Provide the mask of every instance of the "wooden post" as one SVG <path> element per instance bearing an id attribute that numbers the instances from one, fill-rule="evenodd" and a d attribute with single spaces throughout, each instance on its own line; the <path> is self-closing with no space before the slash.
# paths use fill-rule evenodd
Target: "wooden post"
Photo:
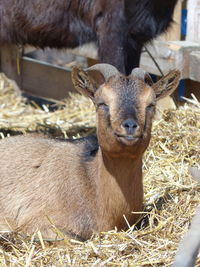
<path id="1" fill-rule="evenodd" d="M 172 25 L 170 29 L 159 38 L 160 39 L 166 41 L 177 41 L 181 39 L 181 16 L 182 4 L 183 0 L 179 0 L 175 8 L 173 18 L 174 23 L 172 23 Z"/>
<path id="2" fill-rule="evenodd" d="M 187 9 L 188 9 L 187 24 L 187 38 L 185 38 L 189 41 L 197 42 L 200 43 L 200 0 L 188 0 Z"/>
<path id="3" fill-rule="evenodd" d="M 6 45 L 8 46 L 4 46 L 0 47 L 0 70 L 5 73 L 8 77 L 9 78 L 15 80 L 20 87 L 21 83 L 21 75 L 20 71 L 21 57 L 20 51 L 18 47 L 13 45 Z"/>

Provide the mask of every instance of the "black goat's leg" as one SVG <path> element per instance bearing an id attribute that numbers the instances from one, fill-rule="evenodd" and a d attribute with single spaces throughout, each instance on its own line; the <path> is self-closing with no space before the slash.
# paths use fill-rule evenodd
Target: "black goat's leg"
<path id="1" fill-rule="evenodd" d="M 123 6 L 120 8 L 115 6 L 115 10 L 109 11 L 109 10 L 101 14 L 101 17 L 98 18 L 96 24 L 98 45 L 99 49 L 99 58 L 101 63 L 108 63 L 114 65 L 120 72 L 125 73 L 124 54 L 124 44 L 126 27 L 126 23 L 124 17 Z M 118 3 L 122 3 L 124 1 L 118 1 Z"/>
<path id="2" fill-rule="evenodd" d="M 139 67 L 141 53 L 143 45 L 137 43 L 132 40 L 130 42 L 130 40 L 126 43 L 125 48 L 125 71 L 128 76 L 134 68 Z"/>

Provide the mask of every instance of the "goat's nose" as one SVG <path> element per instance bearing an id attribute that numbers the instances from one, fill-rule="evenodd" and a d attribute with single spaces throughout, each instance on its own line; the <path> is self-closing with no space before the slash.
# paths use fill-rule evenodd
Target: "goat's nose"
<path id="1" fill-rule="evenodd" d="M 138 125 L 134 119 L 128 118 L 130 119 L 127 119 L 122 122 L 122 127 L 126 130 L 127 134 L 133 134 L 135 131 L 137 127 L 138 129 Z"/>

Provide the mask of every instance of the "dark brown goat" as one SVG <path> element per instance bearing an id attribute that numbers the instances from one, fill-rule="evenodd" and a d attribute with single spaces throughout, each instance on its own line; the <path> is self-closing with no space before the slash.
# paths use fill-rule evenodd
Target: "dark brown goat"
<path id="1" fill-rule="evenodd" d="M 171 22 L 174 8 L 177 0 L 166 0 L 162 1 L 158 0 L 99 0 L 0 0 L 0 44 L 10 43 L 21 44 L 29 44 L 38 47 L 64 48 L 65 47 L 73 48 L 88 42 L 94 41 L 98 44 L 100 61 L 105 63 L 109 63 L 118 68 L 121 72 L 129 74 L 133 68 L 138 66 L 141 50 L 144 44 L 167 29 Z"/>
<path id="2" fill-rule="evenodd" d="M 6 138 L 0 142 L 0 169 L 0 230 L 4 231 L 11 230 L 23 231 L 31 233 L 39 228 L 42 232 L 44 237 L 54 237 L 48 218 L 62 231 L 67 234 L 72 233 L 86 239 L 94 232 L 111 230 L 116 226 L 119 230 L 127 227 L 123 214 L 132 225 L 138 218 L 138 212 L 143 209 L 142 157 L 150 141 L 152 120 L 157 99 L 169 94 L 176 88 L 179 80 L 179 71 L 173 71 L 154 84 L 149 76 L 140 69 L 134 69 L 131 75 L 127 77 L 119 73 L 115 67 L 107 64 L 97 64 L 85 71 L 78 69 L 74 69 L 72 76 L 75 87 L 78 91 L 91 98 L 97 110 L 97 136 L 90 136 L 79 140 L 69 141 L 54 140 L 42 137 L 24 136 Z"/>

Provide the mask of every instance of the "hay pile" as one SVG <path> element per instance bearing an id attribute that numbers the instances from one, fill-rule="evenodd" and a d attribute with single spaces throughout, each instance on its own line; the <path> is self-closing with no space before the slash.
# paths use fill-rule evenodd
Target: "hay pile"
<path id="1" fill-rule="evenodd" d="M 65 101 L 58 101 L 54 104 L 59 108 L 53 113 L 49 112 L 48 106 L 44 105 L 42 109 L 38 107 L 36 103 L 33 102 L 32 105 L 27 105 L 26 99 L 22 97 L 20 92 L 16 85 L 12 82 L 6 78 L 4 74 L 0 73 L 0 131 L 5 132 L 17 132 L 22 133 L 39 131 L 52 134 L 56 136 L 63 137 L 67 137 L 67 134 L 73 135 L 71 134 L 79 132 L 84 128 L 84 132 L 87 132 L 93 129 L 95 124 L 95 116 L 93 104 L 86 98 L 78 94 L 72 94 L 70 98 Z"/>
<path id="2" fill-rule="evenodd" d="M 192 216 L 200 200 L 200 189 L 188 173 L 188 166 L 199 163 L 200 155 L 200 104 L 194 99 L 192 104 L 186 104 L 177 110 L 166 112 L 161 120 L 154 123 L 151 144 L 145 155 L 144 168 L 145 201 L 146 209 L 141 229 L 137 230 L 134 226 L 130 226 L 128 232 L 119 232 L 115 230 L 95 236 L 90 240 L 84 243 L 72 240 L 66 240 L 66 247 L 56 247 L 43 241 L 40 235 L 36 234 L 36 238 L 41 241 L 33 242 L 34 237 L 30 240 L 17 234 L 1 237 L 0 246 L 0 266 L 7 266 L 131 266 L 170 266 L 173 261 L 179 241 L 188 228 Z M 57 134 L 66 136 L 78 129 L 85 127 L 93 129 L 95 119 L 93 107 L 90 101 L 80 96 L 72 96 L 70 100 L 66 100 L 66 106 L 52 113 L 48 112 L 47 106 L 42 110 L 26 104 L 26 102 L 2 74 L 0 80 L 0 129 L 2 136 L 9 132 L 47 131 L 51 127 Z M 200 267 L 200 258 L 196 265 Z"/>

